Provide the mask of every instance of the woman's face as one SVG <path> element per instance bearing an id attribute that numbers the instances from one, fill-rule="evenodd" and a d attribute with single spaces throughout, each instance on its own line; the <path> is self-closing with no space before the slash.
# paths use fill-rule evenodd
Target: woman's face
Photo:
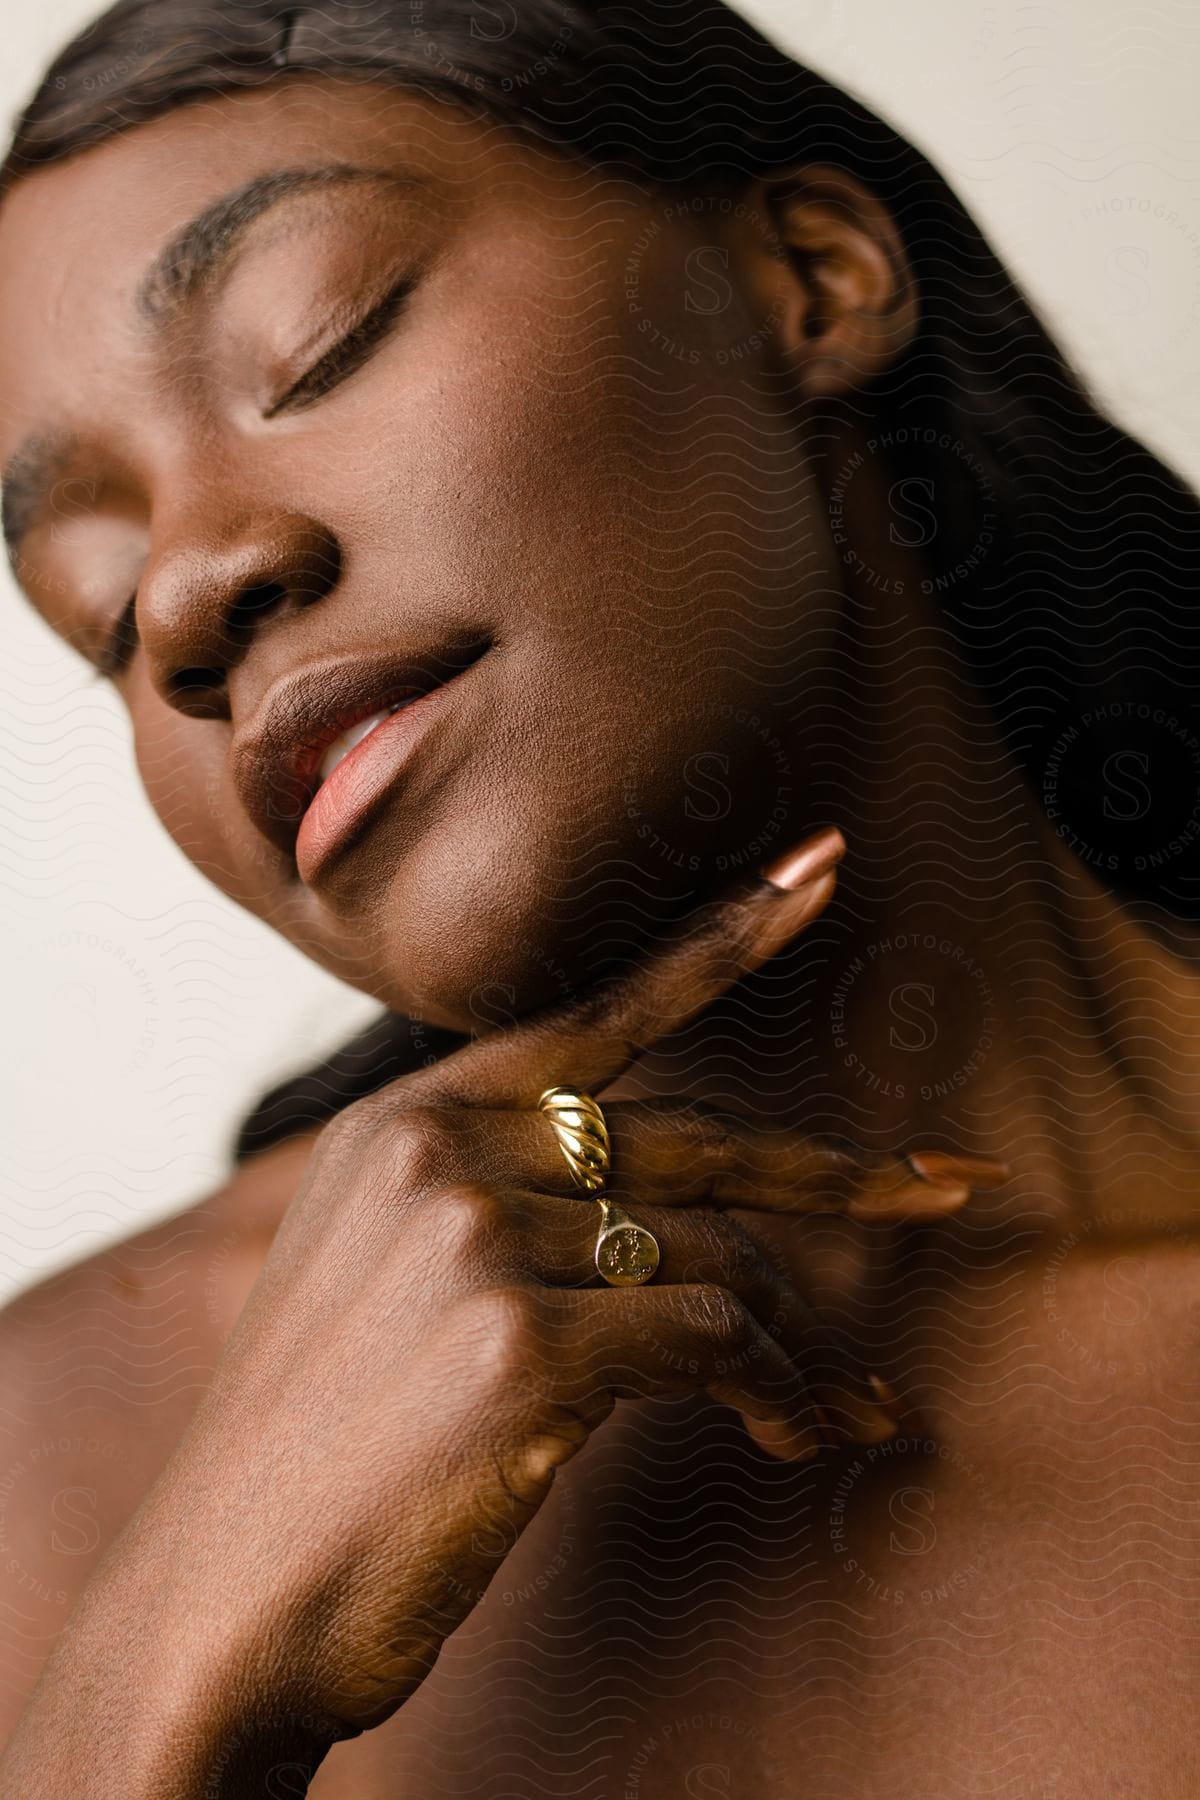
<path id="1" fill-rule="evenodd" d="M 219 887 L 336 974 L 394 1007 L 462 1028 L 548 1000 L 701 891 L 765 860 L 807 829 L 803 770 L 790 768 L 787 732 L 823 660 L 832 619 L 833 557 L 799 447 L 790 390 L 773 358 L 782 265 L 763 217 L 708 196 L 692 208 L 541 150 L 459 108 L 376 86 L 303 79 L 188 106 L 16 184 L 0 212 L 0 460 L 20 455 L 4 493 L 17 579 L 53 627 L 94 662 L 117 635 L 129 654 L 116 682 L 132 721 L 138 766 L 150 801 L 181 850 Z M 320 759 L 335 733 L 416 694 L 317 791 Z M 181 237 L 188 224 L 239 189 L 242 197 Z M 136 642 L 117 626 L 136 591 Z"/>

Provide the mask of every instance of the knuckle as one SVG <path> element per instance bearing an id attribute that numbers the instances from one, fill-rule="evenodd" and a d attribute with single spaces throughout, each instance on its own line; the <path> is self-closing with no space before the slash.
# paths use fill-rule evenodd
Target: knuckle
<path id="1" fill-rule="evenodd" d="M 409 1106 L 400 1109 L 393 1097 L 384 1104 L 378 1095 L 371 1095 L 345 1109 L 323 1129 L 310 1166 L 310 1187 L 317 1196 L 336 1188 L 341 1198 L 338 1216 L 354 1215 L 387 1225 L 434 1190 L 453 1184 L 462 1160 L 450 1136 L 448 1117 L 434 1110 Z"/>
<path id="2" fill-rule="evenodd" d="M 612 1056 L 632 1060 L 644 1053 L 651 1041 L 641 1029 L 640 992 L 643 978 L 636 972 L 632 974 L 616 974 L 599 981 L 564 1003 L 546 1024 L 548 1038 L 587 1038 L 603 1042 Z"/>
<path id="3" fill-rule="evenodd" d="M 620 973 L 598 980 L 563 1003 L 552 1022 L 555 1027 L 567 1026 L 570 1030 L 587 1033 L 602 1028 L 610 1022 L 614 1013 L 620 1011 L 626 1003 L 635 983 L 629 974 Z"/>
<path id="4" fill-rule="evenodd" d="M 432 1108 L 415 1108 L 404 1112 L 393 1124 L 388 1134 L 388 1175 L 400 1191 L 420 1190 L 448 1177 L 452 1167 L 450 1123 L 444 1113 Z"/>
<path id="5" fill-rule="evenodd" d="M 519 1377 L 544 1384 L 554 1367 L 557 1333 L 554 1311 L 542 1289 L 503 1285 L 472 1295 L 463 1303 L 469 1336 L 479 1359 L 490 1374 L 505 1384 Z"/>
<path id="6" fill-rule="evenodd" d="M 717 903 L 696 917 L 692 941 L 695 952 L 702 958 L 709 980 L 720 985 L 729 984 L 744 972 L 756 941 L 758 915 L 755 909 L 740 899 Z"/>
<path id="7" fill-rule="evenodd" d="M 360 1100 L 341 1109 L 321 1126 L 314 1157 L 323 1164 L 341 1163 L 351 1158 L 372 1141 L 377 1127 L 375 1117 L 359 1110 L 364 1103 Z"/>
<path id="8" fill-rule="evenodd" d="M 681 1116 L 688 1147 L 707 1164 L 725 1168 L 732 1163 L 739 1149 L 739 1140 L 736 1123 L 729 1114 L 699 1102 L 692 1102 Z"/>
<path id="9" fill-rule="evenodd" d="M 740 1301 L 727 1289 L 717 1283 L 702 1283 L 695 1286 L 693 1298 L 696 1322 L 703 1335 L 721 1351 L 727 1353 L 735 1352 L 743 1346 L 751 1332 L 751 1318 Z"/>
<path id="10" fill-rule="evenodd" d="M 719 1222 L 716 1226 L 717 1235 L 720 1242 L 723 1261 L 732 1279 L 740 1283 L 762 1276 L 764 1261 L 761 1248 L 744 1228 L 727 1218 L 719 1216 Z"/>
<path id="11" fill-rule="evenodd" d="M 309 1166 L 310 1188 L 318 1195 L 335 1185 L 348 1204 L 350 1199 L 370 1205 L 385 1197 L 389 1168 L 391 1135 L 378 1108 L 366 1109 L 362 1100 L 340 1111 L 322 1127 Z"/>
<path id="12" fill-rule="evenodd" d="M 737 1287 L 745 1284 L 759 1263 L 759 1253 L 756 1245 L 736 1223 L 720 1213 L 700 1212 L 693 1217 L 696 1240 L 695 1254 L 689 1259 L 699 1281 L 708 1273 L 717 1281 Z"/>
<path id="13" fill-rule="evenodd" d="M 325 1128 L 327 1133 L 353 1140 L 372 1137 L 404 1113 L 411 1100 L 404 1095 L 402 1082 L 388 1084 L 361 1096 L 339 1110 Z"/>
<path id="14" fill-rule="evenodd" d="M 441 1191 L 431 1198 L 430 1204 L 436 1214 L 436 1226 L 439 1243 L 450 1255 L 473 1261 L 483 1252 L 493 1247 L 513 1222 L 513 1209 L 498 1190 L 482 1182 L 460 1184 Z"/>

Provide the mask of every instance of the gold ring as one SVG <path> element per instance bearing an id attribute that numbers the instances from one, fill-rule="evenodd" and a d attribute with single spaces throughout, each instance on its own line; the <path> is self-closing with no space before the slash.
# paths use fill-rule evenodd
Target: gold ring
<path id="1" fill-rule="evenodd" d="M 660 1247 L 653 1233 L 637 1223 L 612 1201 L 601 1197 L 602 1222 L 595 1246 L 594 1256 L 596 1268 L 607 1284 L 615 1286 L 641 1285 L 651 1280 L 659 1265 Z"/>
<path id="2" fill-rule="evenodd" d="M 589 1194 L 598 1195 L 603 1191 L 611 1162 L 609 1134 L 601 1108 L 591 1096 L 565 1087 L 552 1087 L 543 1092 L 538 1102 L 538 1108 L 547 1114 L 576 1186 Z"/>

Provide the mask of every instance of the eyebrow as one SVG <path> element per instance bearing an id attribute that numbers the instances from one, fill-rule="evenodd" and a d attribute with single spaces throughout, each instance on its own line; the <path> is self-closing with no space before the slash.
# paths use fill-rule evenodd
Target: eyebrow
<path id="1" fill-rule="evenodd" d="M 0 480 L 0 524 L 9 565 L 15 577 L 20 581 L 20 545 L 34 518 L 43 507 L 64 466 L 78 448 L 78 440 L 73 434 L 55 433 L 27 437 L 8 463 Z"/>
<path id="2" fill-rule="evenodd" d="M 294 195 L 349 184 L 380 183 L 403 188 L 429 185 L 411 171 L 393 171 L 350 164 L 333 164 L 313 167 L 286 168 L 260 174 L 216 200 L 186 224 L 164 245 L 137 289 L 135 307 L 142 318 L 161 328 L 217 274 L 226 269 L 247 228 L 280 202 Z"/>
<path id="3" fill-rule="evenodd" d="M 275 206 L 295 195 L 353 184 L 382 183 L 401 190 L 429 186 L 428 180 L 413 171 L 340 163 L 286 168 L 259 174 L 214 201 L 179 229 L 161 249 L 135 291 L 134 308 L 143 323 L 160 332 L 204 289 L 229 270 L 248 228 Z M 73 433 L 34 433 L 25 439 L 0 475 L 0 526 L 10 567 L 16 575 L 20 544 L 70 456 L 78 450 L 79 440 Z"/>

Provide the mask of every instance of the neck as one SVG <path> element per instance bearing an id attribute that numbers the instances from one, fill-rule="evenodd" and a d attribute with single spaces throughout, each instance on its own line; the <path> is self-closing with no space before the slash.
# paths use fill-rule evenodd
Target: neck
<path id="1" fill-rule="evenodd" d="M 1016 1166 L 1023 1203 L 1048 1220 L 1106 1219 L 1116 1227 L 1136 1208 L 1170 1225 L 1189 1215 L 1200 1180 L 1200 973 L 1183 961 L 1197 934 L 1177 926 L 1174 940 L 1155 929 L 1151 908 L 1123 906 L 1061 842 L 1015 766 L 930 594 L 916 556 L 866 535 L 869 522 L 890 517 L 885 496 L 856 481 L 861 558 L 848 588 L 842 641 L 821 686 L 831 700 L 806 713 L 793 732 L 793 764 L 811 781 L 812 821 L 838 823 L 850 845 L 834 903 L 803 942 L 658 1054 L 622 1093 L 680 1091 L 881 1148 L 929 1147 L 1000 1155 Z"/>

